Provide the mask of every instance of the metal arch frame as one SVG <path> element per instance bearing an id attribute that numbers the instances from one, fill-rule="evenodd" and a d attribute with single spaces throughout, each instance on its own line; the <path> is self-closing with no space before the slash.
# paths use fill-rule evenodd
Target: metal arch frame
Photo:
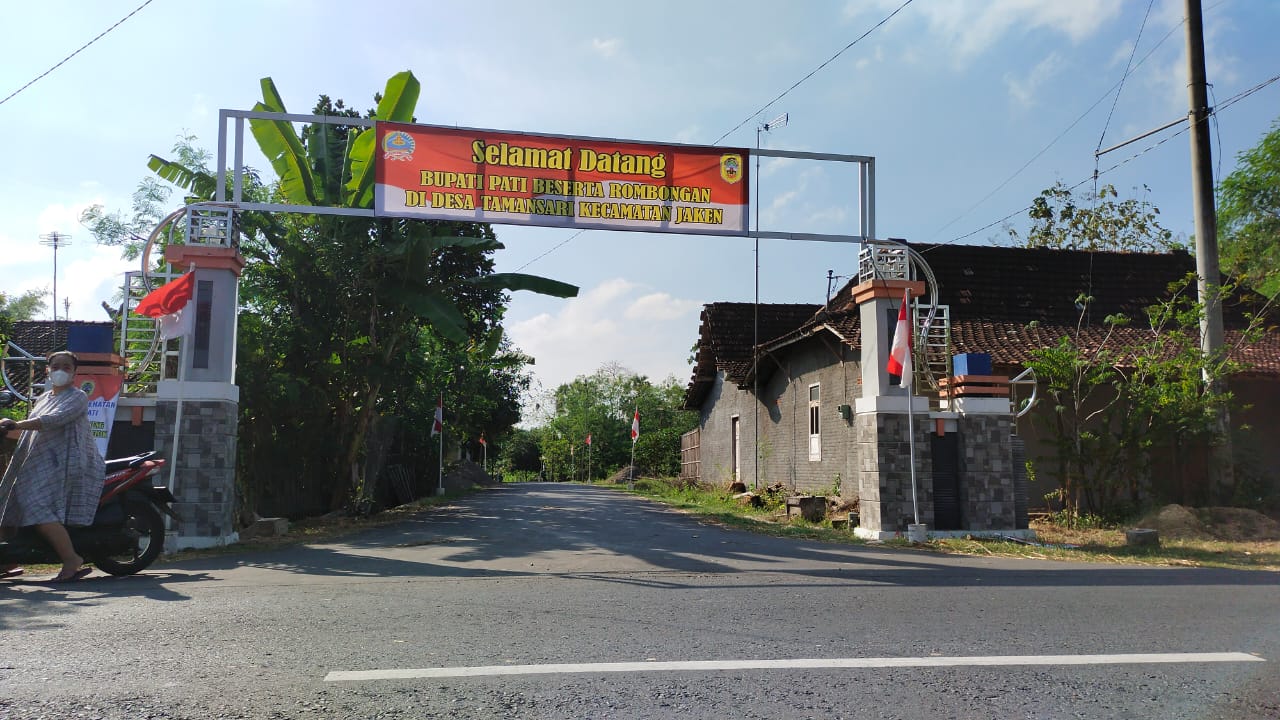
<path id="1" fill-rule="evenodd" d="M 196 203 L 192 205 L 229 206 L 238 210 L 282 212 L 363 217 L 377 217 L 373 209 L 249 202 L 243 202 L 245 121 L 254 119 L 300 123 L 340 124 L 372 128 L 377 121 L 367 118 L 220 109 L 219 114 L 215 200 L 211 203 Z M 806 160 L 854 163 L 859 164 L 859 233 L 855 235 L 754 230 L 728 236 L 770 239 L 867 244 L 887 242 L 875 238 L 875 158 L 871 156 L 764 149 L 748 150 L 759 156 Z M 527 132 L 479 128 L 449 126 L 450 130 L 503 133 L 517 135 L 675 147 L 704 148 L 708 146 L 685 143 L 668 143 L 617 138 Z M 227 184 L 228 136 L 227 123 L 233 122 L 232 166 L 231 188 Z M 683 234 L 666 229 L 619 229 L 612 231 L 629 232 L 657 232 L 665 234 Z M 503 225 L 500 221 L 487 220 L 490 224 Z"/>

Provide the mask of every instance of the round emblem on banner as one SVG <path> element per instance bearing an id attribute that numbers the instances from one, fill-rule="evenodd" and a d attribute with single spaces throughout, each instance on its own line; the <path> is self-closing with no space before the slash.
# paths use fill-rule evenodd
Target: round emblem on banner
<path id="1" fill-rule="evenodd" d="M 742 177 L 742 164 L 743 160 L 741 154 L 727 154 L 720 157 L 720 173 L 723 180 L 730 184 L 734 184 L 740 181 Z"/>
<path id="2" fill-rule="evenodd" d="M 415 141 L 408 133 L 401 131 L 393 131 L 384 136 L 383 143 L 384 159 L 406 161 L 411 160 L 415 149 Z"/>
<path id="3" fill-rule="evenodd" d="M 80 389 L 87 395 L 93 396 L 92 395 L 95 389 L 95 383 L 91 380 L 83 380 L 80 385 Z"/>

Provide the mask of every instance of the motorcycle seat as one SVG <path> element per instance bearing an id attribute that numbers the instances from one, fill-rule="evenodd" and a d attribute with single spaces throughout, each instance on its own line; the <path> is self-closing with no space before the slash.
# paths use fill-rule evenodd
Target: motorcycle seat
<path id="1" fill-rule="evenodd" d="M 145 453 L 130 457 L 107 460 L 105 462 L 107 475 L 108 474 L 129 468 L 135 468 L 156 454 L 155 451 L 149 451 Z"/>

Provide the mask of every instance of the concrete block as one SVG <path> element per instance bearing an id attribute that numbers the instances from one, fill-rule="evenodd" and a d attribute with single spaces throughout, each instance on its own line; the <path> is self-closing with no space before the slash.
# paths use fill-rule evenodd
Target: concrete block
<path id="1" fill-rule="evenodd" d="M 285 518 L 261 518 L 240 532 L 240 539 L 246 539 L 272 537 L 278 537 L 287 534 L 290 522 Z"/>
<path id="2" fill-rule="evenodd" d="M 1158 530 L 1154 529 L 1148 529 L 1136 528 L 1125 531 L 1126 540 L 1126 545 L 1134 547 L 1158 547 L 1160 544 L 1159 539 Z"/>

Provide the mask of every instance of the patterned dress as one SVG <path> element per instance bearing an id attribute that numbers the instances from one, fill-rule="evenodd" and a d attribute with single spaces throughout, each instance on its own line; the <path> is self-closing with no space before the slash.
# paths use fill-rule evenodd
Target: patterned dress
<path id="1" fill-rule="evenodd" d="M 78 388 L 69 387 L 59 392 L 46 392 L 37 402 L 30 417 L 40 417 L 43 429 L 23 431 L 10 463 L 0 483 L 0 527 L 18 527 L 53 522 L 74 526 L 91 525 L 104 484 L 105 466 L 92 435 L 88 417 L 88 396 Z"/>

